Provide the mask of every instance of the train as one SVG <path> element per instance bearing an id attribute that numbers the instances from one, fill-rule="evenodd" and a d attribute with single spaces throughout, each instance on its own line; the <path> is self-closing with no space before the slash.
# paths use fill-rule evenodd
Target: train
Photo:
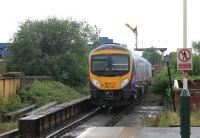
<path id="1" fill-rule="evenodd" d="M 119 44 L 106 44 L 98 47 L 90 52 L 88 60 L 89 66 L 89 74 L 90 90 L 91 100 L 93 104 L 101 106 L 123 106 L 128 104 L 132 102 L 138 98 L 142 96 L 142 95 L 146 90 L 151 81 L 152 75 L 152 69 L 151 65 L 147 60 L 142 57 L 137 55 L 134 51 L 129 50 L 126 46 Z"/>

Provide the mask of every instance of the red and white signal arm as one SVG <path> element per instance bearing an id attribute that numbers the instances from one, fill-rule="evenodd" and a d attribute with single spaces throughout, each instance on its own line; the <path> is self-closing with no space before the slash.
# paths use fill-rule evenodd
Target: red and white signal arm
<path id="1" fill-rule="evenodd" d="M 192 49 L 190 48 L 178 48 L 177 51 L 177 70 L 183 70 L 188 71 L 186 70 L 191 70 L 193 69 L 192 58 Z"/>

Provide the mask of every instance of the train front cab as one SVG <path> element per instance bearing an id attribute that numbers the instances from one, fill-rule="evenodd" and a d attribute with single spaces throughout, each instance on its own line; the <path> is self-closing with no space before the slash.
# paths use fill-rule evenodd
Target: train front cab
<path id="1" fill-rule="evenodd" d="M 93 103 L 98 105 L 117 106 L 122 106 L 127 104 L 130 102 L 131 94 L 131 86 L 132 64 L 132 60 L 131 55 L 130 55 L 128 50 L 101 50 L 94 52 L 90 55 L 89 62 L 89 67 L 90 87 L 91 99 Z"/>

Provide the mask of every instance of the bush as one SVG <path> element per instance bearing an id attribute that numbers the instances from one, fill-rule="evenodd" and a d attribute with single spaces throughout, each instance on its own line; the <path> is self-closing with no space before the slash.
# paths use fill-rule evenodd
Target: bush
<path id="1" fill-rule="evenodd" d="M 150 88 L 150 92 L 157 93 L 155 94 L 165 95 L 165 91 L 169 86 L 168 76 L 167 72 L 167 68 L 162 68 L 153 78 Z"/>
<path id="2" fill-rule="evenodd" d="M 18 93 L 20 96 L 23 102 L 33 102 L 40 106 L 53 101 L 63 102 L 66 101 L 80 97 L 81 95 L 79 92 L 74 89 L 59 82 L 53 81 L 39 81 L 35 80 L 32 84 L 29 84 L 19 89 Z"/>
<path id="3" fill-rule="evenodd" d="M 15 95 L 9 98 L 10 99 L 5 100 L 1 98 L 0 99 L 0 115 L 2 115 L 4 113 L 8 112 L 13 111 L 20 108 L 24 106 L 24 104 L 22 104 L 20 97 L 17 95 Z"/>
<path id="4" fill-rule="evenodd" d="M 84 86 L 86 87 L 82 87 L 74 88 L 82 95 L 89 95 L 89 91 L 90 91 L 89 85 Z"/>

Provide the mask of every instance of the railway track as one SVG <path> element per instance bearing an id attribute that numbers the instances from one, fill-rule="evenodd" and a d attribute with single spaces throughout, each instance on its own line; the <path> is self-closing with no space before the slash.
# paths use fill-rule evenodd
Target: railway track
<path id="1" fill-rule="evenodd" d="M 109 121 L 104 124 L 105 127 L 111 127 L 115 125 L 119 120 L 123 118 L 123 117 L 133 106 L 133 104 L 130 105 L 126 107 L 126 108 L 122 110 L 122 108 L 119 112 L 118 110 L 118 114 L 117 112 Z"/>
<path id="2" fill-rule="evenodd" d="M 116 123 L 122 119 L 124 115 L 125 115 L 131 110 L 135 107 L 135 105 L 139 103 L 141 100 L 141 98 L 140 98 L 131 104 L 125 107 L 121 108 L 117 108 L 111 109 L 109 112 L 112 112 L 114 113 L 111 118 L 102 125 L 100 126 L 106 127 L 110 127 L 115 126 Z M 73 138 L 77 136 L 76 130 L 75 128 L 79 126 L 77 126 L 72 129 L 68 131 L 67 132 L 66 134 L 62 135 L 60 135 L 60 137 L 65 138 Z M 104 111 L 107 112 L 109 111 L 106 111 L 109 110 L 110 109 L 104 110 L 106 109 L 102 109 L 102 107 L 98 112 L 99 114 L 95 114 L 97 115 L 101 114 L 99 113 L 105 114 L 103 113 Z M 77 123 L 79 124 L 79 125 L 84 123 L 88 124 L 86 122 Z M 89 127 L 87 125 L 87 128 L 82 129 L 82 132 Z M 73 130 L 76 134 L 74 136 L 73 132 Z M 79 127 L 78 130 L 79 132 Z M 89 118 L 91 118 L 90 116 Z M 91 126 L 93 126 L 92 124 Z"/>
<path id="3" fill-rule="evenodd" d="M 103 112 L 105 109 L 98 107 L 96 108 L 92 111 L 86 115 L 85 115 L 79 119 L 76 120 L 70 124 L 65 126 L 64 127 L 49 135 L 44 138 L 51 138 L 60 137 L 64 135 L 66 133 L 73 130 L 75 128 L 82 124 L 91 118 L 99 113 Z M 126 113 L 133 107 L 134 103 L 128 106 L 124 109 L 120 108 L 118 108 L 116 112 L 110 120 L 103 125 L 106 127 L 113 126 L 122 118 L 125 113 Z M 70 137 L 69 135 L 68 137 Z"/>
<path id="4" fill-rule="evenodd" d="M 142 97 L 139 97 L 137 100 L 130 104 L 131 105 L 125 106 L 127 107 L 121 110 L 112 117 L 110 121 L 109 119 L 108 123 L 107 121 L 104 126 L 107 127 L 111 127 L 115 125 L 119 120 L 123 118 L 123 116 L 127 113 L 133 108 L 134 108 L 135 104 L 136 105 L 141 101 Z"/>
<path id="5" fill-rule="evenodd" d="M 77 127 L 78 126 L 85 122 L 99 113 L 103 112 L 103 109 L 99 107 L 93 106 L 90 102 L 90 101 L 89 97 L 84 97 L 84 98 L 77 100 L 75 100 L 69 103 L 65 103 L 57 105 L 54 106 L 45 110 L 38 112 L 26 117 L 19 119 L 19 128 L 12 132 L 13 131 L 6 133 L 1 137 L 14 137 L 18 138 L 19 137 L 24 138 L 28 137 L 30 138 L 41 137 L 52 138 L 59 137 L 66 133 L 71 131 Z M 135 106 L 135 104 L 139 102 L 141 98 L 136 101 L 125 108 L 119 109 L 113 116 L 109 121 L 104 124 L 105 127 L 114 126 L 129 110 Z M 88 111 L 87 113 L 85 112 Z"/>
<path id="6" fill-rule="evenodd" d="M 56 131 L 51 134 L 47 135 L 45 138 L 52 138 L 59 137 L 66 133 L 74 128 L 78 126 L 89 119 L 93 116 L 99 112 L 100 112 L 101 108 L 99 107 L 95 108 L 94 110 L 80 118 L 71 123 Z"/>

